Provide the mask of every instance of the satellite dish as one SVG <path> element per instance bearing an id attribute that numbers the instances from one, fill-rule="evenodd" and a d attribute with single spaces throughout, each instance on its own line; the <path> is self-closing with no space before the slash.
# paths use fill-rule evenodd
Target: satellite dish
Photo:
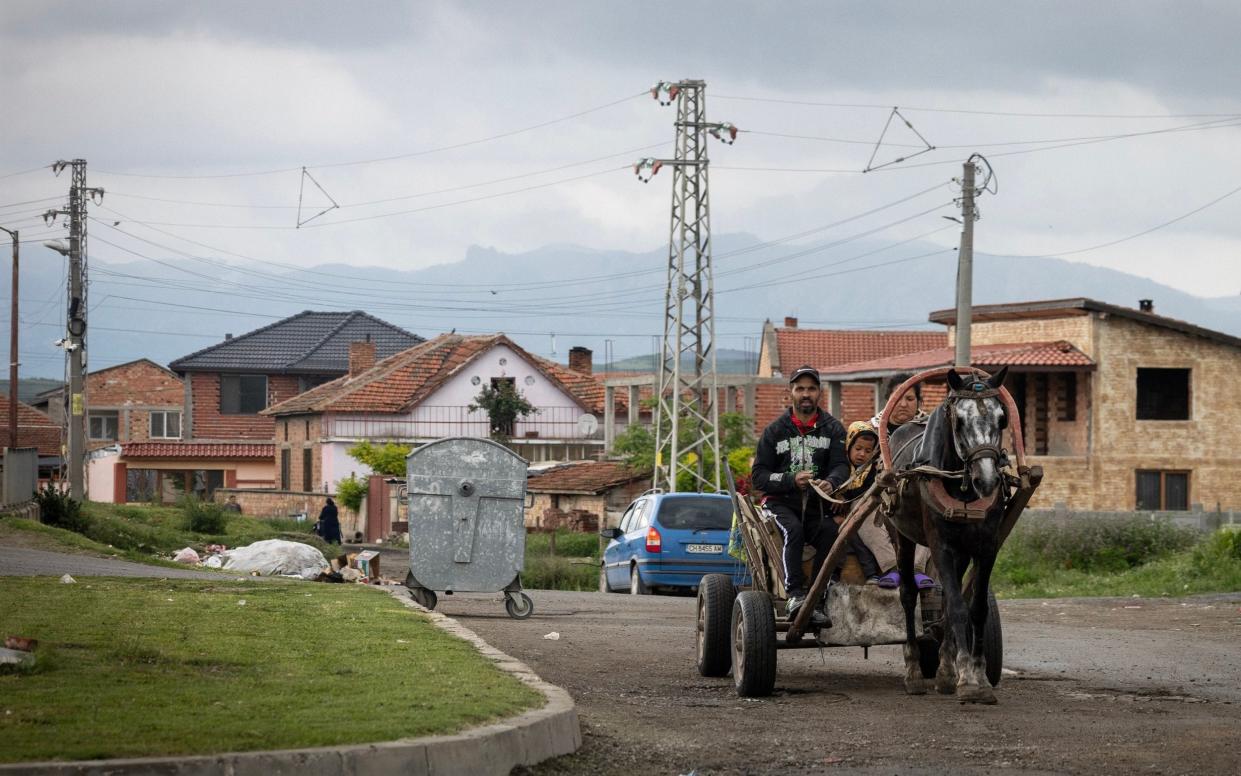
<path id="1" fill-rule="evenodd" d="M 589 437 L 595 434 L 598 429 L 598 422 L 595 416 L 590 414 L 582 414 L 577 421 L 577 428 L 581 436 L 585 437 Z"/>

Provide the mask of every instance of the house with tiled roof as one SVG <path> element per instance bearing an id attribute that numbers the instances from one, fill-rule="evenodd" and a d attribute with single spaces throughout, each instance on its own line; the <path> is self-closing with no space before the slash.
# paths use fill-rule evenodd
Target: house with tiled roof
<path id="1" fill-rule="evenodd" d="M 17 405 L 17 439 L 19 448 L 37 448 L 40 476 L 45 478 L 51 475 L 53 470 L 59 468 L 62 458 L 62 426 L 46 414 L 31 406 L 19 401 Z M 10 417 L 8 396 L 0 394 L 0 439 L 3 445 L 8 446 L 12 421 Z"/>
<path id="2" fill-rule="evenodd" d="M 1027 456 L 1045 469 L 1045 477 L 1031 506 L 1099 511 L 1183 511 L 1199 506 L 1209 511 L 1241 509 L 1241 484 L 1236 476 L 1241 460 L 1233 442 L 1241 433 L 1241 401 L 1233 385 L 1241 369 L 1241 338 L 1157 314 L 1150 299 L 1128 308 L 1083 297 L 973 306 L 971 330 L 971 365 L 990 371 L 1008 366 L 1006 385 L 1020 409 Z M 888 385 L 908 373 L 952 364 L 954 353 L 948 346 L 842 364 L 823 371 L 824 383 L 871 383 L 885 399 Z M 956 309 L 931 312 L 929 321 L 944 325 L 949 342 L 955 339 Z M 924 408 L 936 405 L 945 392 L 934 385 L 924 394 Z"/>
<path id="3" fill-rule="evenodd" d="M 166 441 L 181 439 L 184 402 L 184 382 L 175 373 L 147 358 L 142 358 L 87 373 L 85 380 L 87 403 L 87 433 L 88 449 L 93 450 L 119 443 L 155 440 Z M 62 422 L 65 414 L 64 386 L 38 394 L 33 405 L 46 412 L 56 422 Z"/>
<path id="4" fill-rule="evenodd" d="M 532 496 L 525 513 L 527 527 L 552 530 L 563 527 L 573 530 L 597 530 L 601 527 L 616 525 L 625 508 L 639 495 L 651 487 L 651 472 L 631 469 L 621 461 L 584 461 L 563 464 L 531 472 L 526 489 Z"/>
<path id="5" fill-rule="evenodd" d="M 488 437 L 500 432 L 515 451 L 530 461 L 589 460 L 602 450 L 603 386 L 579 360 L 568 367 L 529 353 L 503 334 L 467 336 L 447 333 L 373 363 L 356 362 L 348 374 L 269 407 L 261 413 L 274 421 L 278 477 L 281 489 L 304 489 L 308 484 L 330 488 L 343 478 L 370 474 L 369 469 L 349 456 L 347 451 L 360 440 L 417 445 L 447 436 Z M 496 429 L 484 409 L 471 409 L 482 388 L 507 382 L 536 409 L 532 414 L 517 419 L 510 428 Z"/>

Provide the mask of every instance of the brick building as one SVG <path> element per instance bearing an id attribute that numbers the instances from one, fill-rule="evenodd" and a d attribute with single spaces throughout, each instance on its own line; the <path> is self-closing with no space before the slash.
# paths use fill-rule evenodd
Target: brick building
<path id="1" fill-rule="evenodd" d="M 971 332 L 972 364 L 990 371 L 1009 365 L 1007 386 L 1022 410 L 1023 432 L 1030 461 L 1044 466 L 1045 478 L 1030 506 L 1041 509 L 1062 505 L 1075 510 L 1185 510 L 1195 504 L 1228 510 L 1241 508 L 1241 484 L 1235 474 L 1241 462 L 1233 442 L 1241 432 L 1241 402 L 1233 386 L 1241 367 L 1241 338 L 1156 314 L 1148 300 L 1135 309 L 1083 298 L 974 306 Z M 866 382 L 878 387 L 896 374 L 952 364 L 953 354 L 947 347 L 888 359 L 878 359 L 837 366 L 826 377 L 833 380 Z M 954 337 L 955 309 L 932 312 L 930 321 L 946 325 L 949 340 Z M 933 392 L 928 405 L 938 403 Z"/>
<path id="2" fill-rule="evenodd" d="M 17 406 L 17 414 L 18 448 L 37 448 L 40 479 L 50 478 L 60 466 L 62 458 L 62 426 L 46 414 L 33 406 L 18 401 Z M 11 425 L 8 395 L 0 394 L 0 446 L 8 447 Z"/>
<path id="3" fill-rule="evenodd" d="M 184 382 L 172 371 L 144 358 L 89 373 L 86 377 L 87 417 L 86 427 L 89 451 L 119 443 L 182 439 Z M 37 400 L 55 422 L 62 422 L 65 412 L 64 391 L 63 387 L 40 394 Z"/>
<path id="4" fill-rule="evenodd" d="M 630 470 L 620 462 L 589 461 L 567 464 L 531 473 L 526 490 L 532 495 L 531 504 L 525 511 L 526 526 L 538 528 L 553 528 L 566 527 L 578 530 L 596 530 L 605 526 L 615 526 L 626 507 L 651 485 L 651 473 Z"/>

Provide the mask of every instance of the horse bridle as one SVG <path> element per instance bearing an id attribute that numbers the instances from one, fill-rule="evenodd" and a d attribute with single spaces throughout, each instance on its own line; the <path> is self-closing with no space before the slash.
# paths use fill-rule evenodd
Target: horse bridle
<path id="1" fill-rule="evenodd" d="M 998 469 L 1004 453 L 999 445 L 979 444 L 962 451 L 957 446 L 958 435 L 955 405 L 961 401 L 974 400 L 981 402 L 986 398 L 1000 398 L 1000 389 L 991 387 L 979 380 L 972 383 L 967 388 L 951 390 L 945 402 L 945 411 L 948 415 L 954 450 L 963 459 L 963 485 L 972 488 L 972 475 L 970 469 L 972 463 L 981 459 L 990 458 L 994 459 Z"/>

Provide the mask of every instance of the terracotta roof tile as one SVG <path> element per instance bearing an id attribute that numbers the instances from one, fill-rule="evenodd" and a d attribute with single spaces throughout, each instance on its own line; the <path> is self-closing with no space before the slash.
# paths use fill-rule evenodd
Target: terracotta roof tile
<path id="1" fill-rule="evenodd" d="M 948 344 L 946 332 L 897 330 L 884 331 L 848 330 L 830 330 L 777 327 L 775 330 L 780 363 L 779 368 L 782 374 L 789 375 L 799 366 L 809 364 L 822 371 L 835 366 L 870 359 L 876 359 L 944 347 Z"/>
<path id="2" fill-rule="evenodd" d="M 200 442 L 135 442 L 121 444 L 122 456 L 129 459 L 146 458 L 187 458 L 223 460 L 230 459 L 275 459 L 275 445 L 271 443 L 222 443 Z"/>
<path id="3" fill-rule="evenodd" d="M 602 462 L 588 461 L 556 467 L 541 473 L 531 475 L 527 485 L 527 490 L 532 492 L 555 493 L 582 493 L 597 494 L 613 487 L 651 476 L 650 472 L 635 471 L 618 462 Z"/>
<path id="4" fill-rule="evenodd" d="M 37 448 L 40 456 L 53 457 L 61 455 L 61 428 L 49 416 L 22 402 L 17 403 L 18 430 L 18 446 Z M 0 444 L 7 445 L 10 425 L 8 396 L 0 393 Z"/>
<path id="5" fill-rule="evenodd" d="M 978 345 L 971 348 L 971 363 L 980 368 L 1005 366 L 1042 367 L 1067 367 L 1090 368 L 1095 364 L 1088 356 L 1067 341 Z M 881 372 L 913 372 L 951 365 L 956 353 L 952 347 L 942 347 L 923 351 L 839 365 L 820 372 L 824 378 Z"/>

